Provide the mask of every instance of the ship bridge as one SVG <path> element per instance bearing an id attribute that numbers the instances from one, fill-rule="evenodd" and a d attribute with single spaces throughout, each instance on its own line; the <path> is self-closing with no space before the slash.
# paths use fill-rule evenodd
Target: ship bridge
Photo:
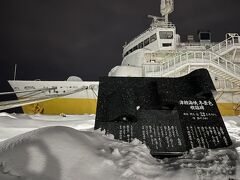
<path id="1" fill-rule="evenodd" d="M 122 65 L 131 66 L 141 66 L 144 62 L 141 61 L 142 58 L 139 56 L 145 56 L 143 55 L 147 52 L 166 51 L 171 51 L 175 50 L 177 45 L 180 43 L 180 39 L 178 34 L 176 34 L 176 29 L 175 25 L 170 22 L 165 22 L 163 18 L 161 17 L 154 16 L 150 15 L 147 17 L 152 18 L 152 22 L 149 29 L 148 29 L 133 39 L 127 44 L 123 47 L 123 58 Z"/>

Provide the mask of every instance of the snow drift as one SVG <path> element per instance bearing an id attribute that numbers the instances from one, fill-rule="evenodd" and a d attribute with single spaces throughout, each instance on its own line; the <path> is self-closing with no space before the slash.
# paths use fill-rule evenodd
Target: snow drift
<path id="1" fill-rule="evenodd" d="M 240 170 L 239 160 L 240 150 L 240 122 L 238 117 L 234 119 L 230 118 L 225 120 L 226 125 L 233 141 L 233 146 L 228 148 L 213 150 L 209 150 L 201 148 L 194 149 L 180 157 L 176 158 L 168 158 L 160 160 L 153 158 L 150 154 L 148 148 L 136 139 L 131 143 L 122 142 L 115 140 L 110 136 L 105 136 L 102 132 L 90 130 L 86 131 L 81 131 L 65 126 L 53 126 L 41 128 L 10 138 L 4 141 L 0 142 L 0 180 L 13 180 L 17 179 L 32 180 L 91 180 L 101 179 L 110 180 L 131 180 L 135 179 L 146 180 L 177 179 L 238 179 Z M 53 122 L 56 125 L 62 123 L 66 125 L 66 121 Z M 11 125 L 6 121 L 4 127 L 9 128 Z M 0 117 L 0 122 L 4 125 L 4 121 Z M 23 124 L 19 124 L 14 126 L 19 128 Z M 20 122 L 24 123 L 21 118 L 17 117 Z M 34 123 L 30 122 L 33 128 Z M 38 119 L 34 121 L 40 123 Z"/>

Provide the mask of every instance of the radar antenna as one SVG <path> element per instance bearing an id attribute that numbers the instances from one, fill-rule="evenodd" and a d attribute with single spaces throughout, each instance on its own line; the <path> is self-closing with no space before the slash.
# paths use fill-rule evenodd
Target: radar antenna
<path id="1" fill-rule="evenodd" d="M 164 19 L 161 17 L 150 15 L 148 15 L 148 18 L 152 18 L 154 20 L 152 21 L 156 21 L 155 22 L 160 20 L 160 21 Z"/>
<path id="2" fill-rule="evenodd" d="M 150 15 L 148 15 L 148 18 L 152 18 L 151 28 L 152 27 L 158 27 L 162 25 L 163 25 L 164 21 L 164 19 L 165 18 L 156 16 Z"/>

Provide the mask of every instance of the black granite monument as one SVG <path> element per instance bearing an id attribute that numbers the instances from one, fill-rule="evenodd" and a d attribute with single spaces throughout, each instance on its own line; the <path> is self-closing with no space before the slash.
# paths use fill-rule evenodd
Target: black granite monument
<path id="1" fill-rule="evenodd" d="M 212 92 L 215 88 L 207 69 L 199 69 L 185 76 L 177 78 L 157 78 L 135 77 L 104 77 L 100 78 L 100 83 L 98 96 L 97 111 L 95 125 L 95 129 L 100 129 L 104 130 L 108 133 L 113 134 L 115 139 L 131 142 L 135 138 L 139 139 L 149 147 L 152 155 L 156 157 L 174 156 L 179 155 L 188 150 L 197 147 L 201 147 L 213 149 L 216 148 L 226 147 L 232 144 L 225 126 L 214 99 Z"/>

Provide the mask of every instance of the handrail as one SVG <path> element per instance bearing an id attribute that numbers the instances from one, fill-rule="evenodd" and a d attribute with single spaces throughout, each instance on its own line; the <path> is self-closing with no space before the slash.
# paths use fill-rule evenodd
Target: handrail
<path id="1" fill-rule="evenodd" d="M 239 43 L 240 39 L 240 36 L 232 36 L 234 37 L 230 37 L 219 43 L 209 48 L 210 50 L 214 52 L 218 52 L 222 50 L 223 49 L 227 49 L 234 46 L 235 44 L 239 44 L 240 42 Z"/>
<path id="2" fill-rule="evenodd" d="M 214 53 L 210 51 L 188 51 L 184 53 L 169 60 L 166 60 L 160 63 L 149 63 L 143 64 L 144 72 L 144 73 L 147 72 L 145 68 L 150 67 L 149 72 L 158 72 L 162 75 L 166 72 L 168 72 L 181 66 L 188 63 L 211 63 L 223 69 L 232 74 L 236 75 L 240 77 L 240 66 L 237 65 Z"/>
<path id="3" fill-rule="evenodd" d="M 155 66 L 155 67 L 157 71 L 161 71 L 161 74 L 165 73 L 162 71 L 168 71 L 173 68 L 177 68 L 176 64 L 177 66 L 181 65 L 184 63 L 189 62 L 189 60 L 193 61 L 197 59 L 198 59 L 198 63 L 200 60 L 204 60 L 204 62 L 209 61 L 208 63 L 212 63 L 222 68 L 231 73 L 236 74 L 240 77 L 240 68 L 239 66 L 224 58 L 219 55 L 218 56 L 218 51 L 222 50 L 224 48 L 226 50 L 236 45 L 240 45 L 240 36 L 234 36 L 228 38 L 221 42 L 209 48 L 208 50 L 204 51 L 187 51 L 174 57 L 167 58 L 160 63 L 161 64 L 157 63 L 143 64 L 143 68 L 148 66 Z M 160 65 L 161 67 L 156 68 L 156 64 L 158 66 Z M 143 69 L 144 74 L 146 70 Z"/>
<path id="4" fill-rule="evenodd" d="M 226 39 L 223 41 L 217 44 L 212 46 L 208 49 L 202 52 L 208 52 L 209 50 L 216 54 L 218 53 L 216 52 L 222 48 L 220 47 L 226 47 L 230 48 L 234 45 L 238 44 L 240 47 L 240 36 L 235 36 L 231 37 L 228 37 L 230 38 Z M 172 57 L 164 59 L 164 61 L 170 60 L 174 57 Z M 178 55 L 180 54 L 176 55 L 176 57 L 179 56 L 181 56 L 181 54 L 180 55 Z M 187 52 L 189 51 L 187 51 L 183 53 L 182 53 L 183 54 Z M 224 44 L 226 45 L 223 45 Z"/>

